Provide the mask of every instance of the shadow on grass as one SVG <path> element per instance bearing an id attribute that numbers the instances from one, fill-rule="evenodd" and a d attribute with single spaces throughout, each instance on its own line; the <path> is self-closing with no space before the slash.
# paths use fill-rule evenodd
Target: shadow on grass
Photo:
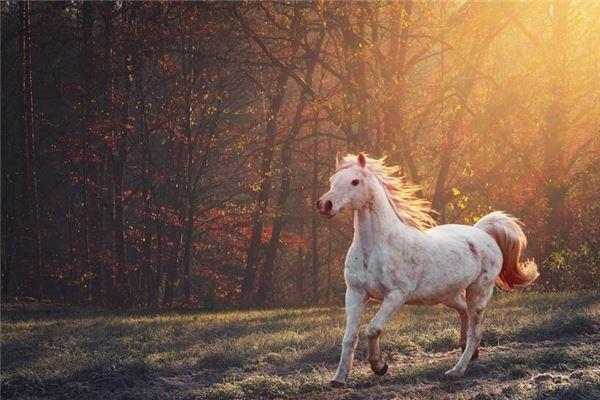
<path id="1" fill-rule="evenodd" d="M 555 316 L 551 319 L 523 326 L 519 330 L 504 332 L 499 327 L 491 326 L 485 329 L 483 337 L 484 342 L 492 344 L 504 344 L 512 342 L 532 343 L 547 340 L 554 340 L 581 335 L 600 333 L 600 322 L 599 317 L 583 312 L 577 313 L 561 313 Z"/>
<path id="2" fill-rule="evenodd" d="M 600 331 L 600 321 L 594 320 L 592 316 L 584 313 L 576 313 L 578 314 L 561 315 L 555 316 L 552 320 L 532 326 L 527 326 L 520 330 L 515 337 L 516 340 L 524 342 L 554 339 L 577 335 L 588 334 L 593 334 Z"/>
<path id="3" fill-rule="evenodd" d="M 124 395 L 129 392 L 142 392 L 146 391 L 161 392 L 165 390 L 152 378 L 151 372 L 142 364 L 134 364 L 124 368 L 114 368 L 104 365 L 98 365 L 93 367 L 75 371 L 70 374 L 56 378 L 42 380 L 21 378 L 8 382 L 2 382 L 2 390 L 3 398 L 9 399 L 26 398 L 70 399 L 105 399 L 119 397 L 128 397 Z"/>
<path id="4" fill-rule="evenodd" d="M 424 382 L 435 383 L 437 388 L 451 394 L 458 388 L 465 388 L 483 381 L 489 382 L 504 383 L 519 379 L 533 376 L 540 373 L 559 372 L 564 372 L 596 366 L 599 353 L 590 351 L 592 345 L 586 348 L 580 346 L 564 347 L 555 347 L 547 349 L 531 349 L 526 352 L 509 352 L 496 354 L 489 358 L 470 363 L 465 379 L 454 383 L 445 379 L 444 372 L 453 366 L 457 359 L 443 360 L 438 363 L 414 367 L 406 367 L 398 371 L 390 370 L 391 375 L 386 382 L 392 385 L 418 384 Z M 373 375 L 368 378 L 354 382 L 352 386 L 356 388 L 369 387 L 378 383 L 379 379 Z M 577 397 L 561 397 L 565 398 L 579 398 Z"/>
<path id="5" fill-rule="evenodd" d="M 108 314 L 109 315 L 85 313 L 81 319 L 76 319 L 76 313 L 64 318 L 67 314 L 59 313 L 57 321 L 45 316 L 40 320 L 52 322 L 48 325 L 41 325 L 34 329 L 27 329 L 13 339 L 5 339 L 2 348 L 3 367 L 8 370 L 34 364 L 42 357 L 46 356 L 45 347 L 61 347 L 66 343 L 62 341 L 74 339 L 79 347 L 99 351 L 105 348 L 113 354 L 128 355 L 133 348 L 142 351 L 141 357 L 153 353 L 185 352 L 189 348 L 199 344 L 210 345 L 211 342 L 222 340 L 234 340 L 256 333 L 273 333 L 280 332 L 300 324 L 296 319 L 313 319 L 322 314 L 321 309 L 312 309 L 299 312 L 295 310 L 211 323 L 209 314 L 205 324 L 201 324 L 196 321 L 182 321 L 189 325 L 178 325 L 178 321 L 168 320 L 126 321 L 121 318 L 135 318 L 145 316 L 144 313 Z M 199 359 L 200 364 L 207 367 L 225 370 L 232 366 L 242 366 L 248 354 L 231 354 L 227 347 Z M 182 318 L 199 315 L 191 313 L 182 314 L 168 313 L 166 315 Z M 22 319 L 34 318 L 37 310 Z M 11 319 L 5 320 L 3 315 L 3 323 L 11 323 Z M 167 332 L 168 336 L 160 336 L 162 331 Z M 152 348 L 144 348 L 147 343 Z M 207 314 L 201 314 L 204 319 Z"/>

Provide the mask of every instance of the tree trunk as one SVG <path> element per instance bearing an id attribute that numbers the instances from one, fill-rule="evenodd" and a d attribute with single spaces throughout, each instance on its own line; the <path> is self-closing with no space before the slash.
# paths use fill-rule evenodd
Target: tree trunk
<path id="1" fill-rule="evenodd" d="M 311 214 L 311 253 L 312 275 L 313 303 L 317 305 L 319 301 L 319 291 L 318 278 L 320 266 L 319 267 L 318 248 L 318 217 L 316 211 Z M 314 137 L 313 141 L 312 150 L 313 165 L 312 172 L 312 188 L 311 205 L 317 202 L 319 195 L 318 189 L 319 187 L 318 175 L 319 167 L 319 158 L 318 143 L 319 137 L 317 129 L 318 123 L 318 119 L 315 119 L 313 133 Z"/>
<path id="2" fill-rule="evenodd" d="M 156 247 L 157 247 L 155 259 L 155 270 L 156 268 L 154 279 L 152 283 L 152 291 L 147 292 L 149 296 L 148 300 L 148 304 L 154 308 L 158 306 L 159 302 L 161 283 L 162 285 L 162 278 L 163 274 L 162 270 L 163 242 L 163 228 L 161 220 L 157 218 L 156 225 Z"/>
<path id="3" fill-rule="evenodd" d="M 164 294 L 163 301 L 163 305 L 170 307 L 174 299 L 175 293 L 175 287 L 178 275 L 180 262 L 179 258 L 179 254 L 182 238 L 182 229 L 174 225 L 169 231 L 169 236 L 171 237 L 174 244 L 174 248 L 168 259 L 168 264 L 164 269 L 166 270 Z M 176 175 L 174 181 L 175 188 L 184 184 L 182 183 L 179 171 L 183 171 L 182 164 L 184 155 L 182 146 L 179 146 L 176 152 L 177 153 L 175 157 L 176 160 L 175 165 Z M 172 195 L 172 203 L 182 209 L 181 203 L 186 200 L 181 198 L 181 191 L 175 190 Z M 179 218 L 181 222 L 186 220 L 184 212 L 180 212 Z"/>
<path id="4" fill-rule="evenodd" d="M 296 277 L 295 284 L 296 282 L 297 300 L 297 304 L 300 306 L 304 305 L 304 247 L 300 244 L 297 249 L 296 273 Z"/>
<path id="5" fill-rule="evenodd" d="M 290 134 L 282 149 L 281 163 L 282 164 L 280 190 L 276 207 L 272 233 L 269 244 L 266 249 L 265 262 L 261 279 L 259 283 L 258 300 L 259 304 L 264 305 L 272 300 L 273 280 L 273 270 L 279 244 L 280 236 L 285 224 L 284 212 L 290 193 L 290 177 L 292 161 L 292 146 L 300 131 L 302 124 L 302 116 L 310 95 L 307 87 L 303 86 L 301 91 L 298 103 L 291 126 Z M 312 77 L 324 37 L 324 30 L 321 30 L 320 37 L 317 39 L 315 47 L 312 51 L 310 60 L 308 62 L 306 73 L 306 81 L 309 88 L 312 84 Z M 318 120 L 318 112 L 315 119 Z"/>
<path id="6" fill-rule="evenodd" d="M 84 244 L 84 272 L 86 284 L 86 300 L 91 303 L 92 297 L 92 281 L 91 242 L 90 233 L 92 229 L 91 224 L 91 220 L 94 209 L 90 196 L 88 185 L 88 180 L 92 180 L 89 171 L 88 161 L 89 155 L 89 127 L 90 99 L 91 95 L 90 84 L 91 53 L 92 45 L 91 41 L 92 29 L 92 3 L 85 1 L 82 5 L 82 28 L 83 38 L 80 65 L 80 72 L 82 83 L 81 100 L 80 98 L 81 110 L 81 129 L 82 151 L 82 178 L 83 182 L 82 189 L 82 201 L 84 220 L 83 224 Z"/>
<path id="7" fill-rule="evenodd" d="M 142 65 L 138 64 L 135 80 L 137 88 L 141 123 L 143 131 L 141 135 L 142 167 L 142 187 L 143 209 L 143 247 L 141 264 L 139 272 L 140 275 L 138 285 L 138 301 L 143 304 L 148 297 L 152 287 L 151 280 L 151 247 L 153 220 L 152 211 L 152 201 L 151 194 L 153 194 L 151 164 L 151 137 L 146 108 L 146 97 L 144 91 L 144 78 Z"/>
<path id="8" fill-rule="evenodd" d="M 367 78 L 365 58 L 366 56 L 366 50 L 361 47 L 359 50 L 355 50 L 355 59 L 353 63 L 354 73 L 357 88 L 355 92 L 355 102 L 358 115 L 357 118 L 358 128 L 356 144 L 357 146 L 356 150 L 361 151 L 372 148 L 371 140 L 371 134 L 369 122 L 369 94 L 367 88 Z M 366 15 L 361 15 L 358 22 L 358 34 L 362 41 L 364 37 L 365 25 L 365 19 Z"/>
<path id="9" fill-rule="evenodd" d="M 113 293 L 113 301 L 116 300 L 119 305 L 123 305 L 126 279 L 127 258 L 125 242 L 124 225 L 124 183 L 125 165 L 127 161 L 126 142 L 126 132 L 128 123 L 129 111 L 130 80 L 127 72 L 124 82 L 125 82 L 121 98 L 120 123 L 118 128 L 113 131 L 112 178 L 112 187 L 113 239 L 113 256 L 116 261 L 116 274 L 110 273 L 109 281 L 111 288 L 114 288 L 116 293 Z M 126 63 L 130 66 L 131 58 L 126 54 Z M 112 282 L 116 277 L 116 282 Z"/>
<path id="10" fill-rule="evenodd" d="M 384 103 L 384 125 L 385 129 L 384 150 L 390 153 L 390 162 L 406 166 L 412 156 L 412 149 L 404 118 L 404 109 L 406 78 L 405 68 L 408 45 L 408 34 L 411 27 L 411 21 L 413 2 L 403 2 L 392 16 L 391 27 L 391 35 L 388 60 L 380 60 L 383 65 L 383 78 L 386 85 L 390 90 Z"/>
<path id="11" fill-rule="evenodd" d="M 38 186 L 37 156 L 33 89 L 32 82 L 31 17 L 31 5 L 29 1 L 19 3 L 20 7 L 22 28 L 21 36 L 22 80 L 23 97 L 25 148 L 25 188 L 27 204 L 27 222 L 26 226 L 27 234 L 31 241 L 30 248 L 34 251 L 33 267 L 30 287 L 32 296 L 42 299 L 44 292 L 44 279 L 42 253 L 42 243 L 40 221 Z"/>
<path id="12" fill-rule="evenodd" d="M 196 202 L 196 197 L 194 191 L 193 166 L 193 162 L 195 146 L 195 139 L 192 135 L 192 94 L 195 76 L 194 71 L 194 63 L 184 55 L 183 60 L 183 66 L 186 118 L 184 128 L 187 140 L 187 159 L 185 179 L 185 224 L 183 234 L 183 242 L 184 248 L 183 261 L 183 278 L 182 282 L 184 295 L 184 300 L 188 305 L 191 301 L 191 277 L 190 273 L 191 263 L 191 249 L 194 231 L 194 222 Z M 181 47 L 184 52 L 187 52 L 185 40 L 186 34 L 182 34 Z"/>
<path id="13" fill-rule="evenodd" d="M 184 298 L 186 303 L 190 304 L 192 299 L 191 296 L 191 277 L 190 273 L 191 255 L 191 248 L 193 237 L 193 228 L 194 216 L 193 207 L 190 201 L 188 205 L 188 212 L 183 236 L 184 244 L 183 267 L 183 278 Z"/>
<path id="14" fill-rule="evenodd" d="M 103 19 L 105 31 L 104 37 L 105 39 L 104 43 L 105 51 L 108 56 L 108 95 L 107 116 L 110 126 L 111 144 L 107 149 L 107 156 L 110 172 L 110 181 L 108 182 L 110 194 L 111 213 L 110 218 L 111 256 L 111 263 L 103 268 L 101 272 L 101 281 L 102 303 L 105 307 L 109 305 L 113 294 L 113 278 L 112 270 L 117 262 L 116 253 L 115 230 L 115 199 L 116 195 L 115 168 L 115 145 L 117 134 L 114 126 L 115 110 L 115 85 L 114 62 L 112 14 L 112 5 L 105 6 L 101 10 L 101 15 Z"/>
<path id="15" fill-rule="evenodd" d="M 252 220 L 252 232 L 246 256 L 246 264 L 242 284 L 242 295 L 247 301 L 251 298 L 254 288 L 256 269 L 259 259 L 259 253 L 263 230 L 264 222 L 264 215 L 267 209 L 271 186 L 271 166 L 273 158 L 274 145 L 277 131 L 277 120 L 279 113 L 286 91 L 288 79 L 288 72 L 281 71 L 277 80 L 274 92 L 271 98 L 267 125 L 265 132 L 265 141 L 262 154 L 262 160 L 259 172 L 260 182 L 260 189 L 256 200 L 256 204 Z"/>
<path id="16" fill-rule="evenodd" d="M 2 103 L 2 126 L 1 130 L 2 140 L 0 147 L 2 167 L 2 182 L 1 201 L 2 217 L 1 215 L 0 255 L 1 273 L 0 278 L 2 301 L 3 303 L 8 302 L 11 296 L 11 282 L 14 258 L 14 246 L 16 203 L 16 192 L 15 177 L 8 169 L 12 159 L 9 155 L 9 150 L 15 151 L 8 128 L 6 106 Z M 2 63 L 2 76 L 6 75 L 4 70 L 6 63 Z"/>
<path id="17" fill-rule="evenodd" d="M 332 263 L 332 242 L 331 225 L 327 229 L 328 234 L 327 253 L 327 277 L 326 300 L 326 304 L 330 304 L 331 298 L 331 285 Z"/>
<path id="18" fill-rule="evenodd" d="M 546 237 L 550 243 L 555 243 L 559 247 L 563 244 L 568 231 L 566 213 L 566 200 L 570 189 L 570 185 L 565 166 L 565 157 L 569 125 L 566 98 L 566 90 L 568 71 L 568 60 L 569 38 L 568 20 L 570 3 L 561 1 L 554 2 L 553 29 L 550 54 L 554 54 L 548 66 L 552 99 L 545 115 L 545 121 L 542 132 L 544 139 L 544 170 L 547 177 L 545 191 L 549 212 L 546 227 Z"/>
<path id="19" fill-rule="evenodd" d="M 174 299 L 175 293 L 175 287 L 177 278 L 177 274 L 179 266 L 179 253 L 181 242 L 181 235 L 176 235 L 177 237 L 175 243 L 174 250 L 172 256 L 170 260 L 170 266 L 167 270 L 165 286 L 165 291 L 163 301 L 163 306 L 171 307 Z"/>
<path id="20" fill-rule="evenodd" d="M 285 223 L 283 212 L 290 192 L 290 180 L 289 171 L 291 164 L 291 149 L 289 145 L 285 145 L 282 151 L 282 172 L 280 192 L 275 212 L 276 216 L 273 222 L 273 227 L 270 241 L 267 247 L 265 257 L 265 264 L 260 278 L 257 300 L 258 304 L 265 305 L 269 303 L 272 299 L 273 279 L 273 270 L 277 252 L 280 236 Z"/>

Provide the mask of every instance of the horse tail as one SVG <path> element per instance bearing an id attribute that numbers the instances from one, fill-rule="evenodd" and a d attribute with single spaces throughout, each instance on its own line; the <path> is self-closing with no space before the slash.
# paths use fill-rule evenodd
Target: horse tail
<path id="1" fill-rule="evenodd" d="M 521 227 L 518 219 L 501 211 L 495 211 L 483 217 L 473 226 L 484 231 L 494 238 L 501 250 L 503 257 L 503 263 L 501 271 L 495 282 L 506 290 L 512 290 L 514 286 L 527 286 L 533 283 L 539 276 L 538 268 L 534 260 L 530 260 L 520 261 L 520 257 L 527 244 L 527 239 Z"/>

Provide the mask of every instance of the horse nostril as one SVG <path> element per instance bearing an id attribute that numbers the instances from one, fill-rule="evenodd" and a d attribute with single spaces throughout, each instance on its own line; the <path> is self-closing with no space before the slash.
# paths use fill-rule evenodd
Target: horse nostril
<path id="1" fill-rule="evenodd" d="M 321 203 L 319 199 L 318 201 L 317 199 L 316 204 L 317 209 L 320 209 L 321 205 L 320 203 Z"/>
<path id="2" fill-rule="evenodd" d="M 324 208 L 326 212 L 330 212 L 333 206 L 332 202 L 329 200 L 328 199 L 325 203 Z"/>

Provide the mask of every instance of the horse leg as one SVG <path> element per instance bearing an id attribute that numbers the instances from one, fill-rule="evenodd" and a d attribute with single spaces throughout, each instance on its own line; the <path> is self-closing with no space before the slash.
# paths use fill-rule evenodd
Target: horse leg
<path id="1" fill-rule="evenodd" d="M 463 378 L 468 364 L 478 347 L 482 336 L 484 312 L 493 292 L 494 281 L 484 283 L 480 282 L 476 282 L 470 285 L 467 289 L 467 296 L 466 296 L 469 318 L 469 325 L 468 329 L 466 347 L 457 364 L 450 370 L 444 374 L 450 378 Z"/>
<path id="2" fill-rule="evenodd" d="M 405 298 L 404 294 L 398 291 L 392 291 L 384 299 L 379 309 L 374 317 L 368 325 L 366 330 L 366 334 L 368 341 L 368 358 L 373 372 L 378 375 L 384 375 L 387 371 L 388 367 L 386 362 L 382 359 L 379 346 L 379 339 L 384 325 L 398 310 L 403 305 Z"/>
<path id="3" fill-rule="evenodd" d="M 463 353 L 466 347 L 469 315 L 468 317 L 468 309 L 467 304 L 464 293 L 460 293 L 459 295 L 452 299 L 444 303 L 447 306 L 456 310 L 460 316 L 461 322 L 461 329 L 460 333 L 459 346 L 462 350 Z M 476 349 L 471 360 L 476 360 L 478 357 L 479 351 L 480 350 Z"/>
<path id="4" fill-rule="evenodd" d="M 346 291 L 345 301 L 346 319 L 346 328 L 342 344 L 342 351 L 339 364 L 335 376 L 331 381 L 330 384 L 335 387 L 343 386 L 352 366 L 355 349 L 357 344 L 361 321 L 367 297 L 365 293 L 348 287 Z"/>

